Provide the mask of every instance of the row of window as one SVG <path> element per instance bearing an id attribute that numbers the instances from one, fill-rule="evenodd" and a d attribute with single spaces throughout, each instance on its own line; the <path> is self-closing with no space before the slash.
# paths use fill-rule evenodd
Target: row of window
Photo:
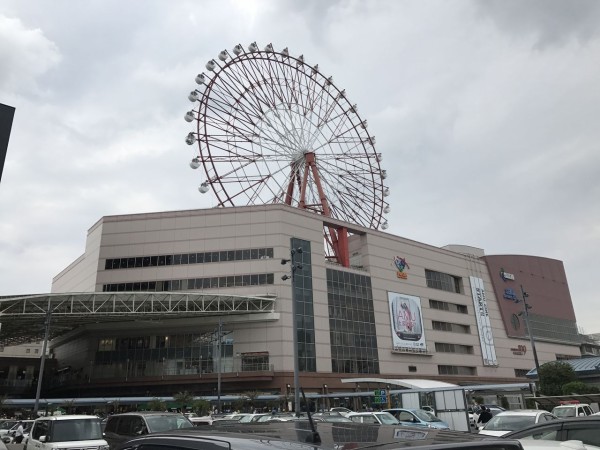
<path id="1" fill-rule="evenodd" d="M 462 278 L 448 274 L 425 269 L 426 283 L 428 287 L 456 293 L 462 293 Z"/>
<path id="2" fill-rule="evenodd" d="M 441 301 L 435 300 L 429 300 L 429 304 L 430 308 L 444 311 L 453 312 L 464 314 L 468 314 L 468 309 L 466 305 L 459 304 Z"/>
<path id="3" fill-rule="evenodd" d="M 438 365 L 438 373 L 441 375 L 473 375 L 471 376 L 477 375 L 477 367 L 467 366 L 441 365 Z"/>
<path id="4" fill-rule="evenodd" d="M 103 292 L 126 292 L 130 291 L 149 292 L 158 292 L 188 290 L 199 290 L 232 287 L 236 287 L 266 285 L 274 285 L 274 273 L 267 273 L 265 274 L 251 274 L 230 276 L 197 278 L 174 280 L 167 280 L 125 283 L 112 283 L 103 285 Z"/>
<path id="5" fill-rule="evenodd" d="M 453 323 L 437 321 L 432 321 L 432 326 L 434 330 L 449 332 L 459 333 L 464 334 L 471 334 L 471 327 L 468 325 Z"/>
<path id="6" fill-rule="evenodd" d="M 468 354 L 474 354 L 474 347 L 472 346 L 458 344 L 448 343 L 441 343 L 435 342 L 435 348 L 437 352 L 449 353 Z"/>
<path id="7" fill-rule="evenodd" d="M 253 249 L 233 250 L 193 253 L 174 254 L 136 257 L 118 258 L 107 259 L 105 263 L 105 269 L 109 270 L 160 266 L 181 265 L 211 263 L 250 260 L 267 259 L 273 258 L 274 254 L 273 248 L 255 248 Z"/>

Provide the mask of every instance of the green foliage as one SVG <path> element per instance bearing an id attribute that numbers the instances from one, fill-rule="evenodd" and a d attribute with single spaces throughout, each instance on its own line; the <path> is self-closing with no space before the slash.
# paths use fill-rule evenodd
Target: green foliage
<path id="1" fill-rule="evenodd" d="M 480 396 L 473 396 L 473 400 L 478 404 L 483 404 L 484 402 L 484 398 Z"/>
<path id="2" fill-rule="evenodd" d="M 562 386 L 562 394 L 568 395 L 581 394 L 579 395 L 596 393 L 600 390 L 597 387 L 588 385 L 581 381 L 574 381 L 567 383 Z"/>
<path id="3" fill-rule="evenodd" d="M 155 397 L 150 401 L 147 404 L 147 409 L 150 411 L 166 411 L 167 407 L 166 403 L 158 398 Z"/>
<path id="4" fill-rule="evenodd" d="M 187 391 L 182 391 L 184 392 L 179 392 L 173 395 L 173 398 L 175 402 L 179 405 L 183 411 L 187 406 L 192 404 L 194 400 L 194 395 Z"/>
<path id="5" fill-rule="evenodd" d="M 543 395 L 552 396 L 563 395 L 562 386 L 571 382 L 576 381 L 576 375 L 571 365 L 563 361 L 554 361 L 543 364 L 539 369 L 540 390 Z"/>
<path id="6" fill-rule="evenodd" d="M 525 401 L 525 405 L 526 409 L 537 409 L 537 407 L 536 403 L 533 399 L 529 398 L 528 397 Z"/>
<path id="7" fill-rule="evenodd" d="M 209 401 L 203 399 L 199 399 L 199 400 L 194 401 L 191 406 L 192 408 L 192 412 L 193 412 L 200 416 L 204 416 L 208 415 L 211 409 L 211 406 Z"/>

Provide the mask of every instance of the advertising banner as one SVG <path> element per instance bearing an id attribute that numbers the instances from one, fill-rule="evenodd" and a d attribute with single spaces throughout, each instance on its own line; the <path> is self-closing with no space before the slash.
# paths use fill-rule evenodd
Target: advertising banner
<path id="1" fill-rule="evenodd" d="M 424 333 L 421 309 L 421 302 L 419 297 L 392 292 L 388 292 L 388 297 L 390 313 L 392 333 L 393 345 L 394 350 L 410 350 L 420 352 L 426 352 L 426 342 Z"/>
<path id="2" fill-rule="evenodd" d="M 472 291 L 472 295 L 480 340 L 483 362 L 484 366 L 498 366 L 492 331 L 489 315 L 483 281 L 481 278 L 470 276 L 470 282 Z"/>

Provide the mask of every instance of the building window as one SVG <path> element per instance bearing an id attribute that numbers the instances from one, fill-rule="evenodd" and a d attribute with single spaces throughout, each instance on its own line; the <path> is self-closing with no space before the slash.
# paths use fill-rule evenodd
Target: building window
<path id="1" fill-rule="evenodd" d="M 471 375 L 469 376 L 477 375 L 476 367 L 466 366 L 441 365 L 440 365 L 438 365 L 438 373 L 441 375 Z"/>
<path id="2" fill-rule="evenodd" d="M 468 314 L 468 309 L 466 305 L 459 304 L 441 301 L 435 300 L 430 299 L 429 302 L 430 308 L 435 309 L 464 314 Z"/>
<path id="3" fill-rule="evenodd" d="M 449 332 L 467 334 L 471 334 L 471 330 L 469 325 L 466 325 L 446 322 L 436 321 L 432 321 L 432 326 L 434 330 Z"/>
<path id="4" fill-rule="evenodd" d="M 105 270 L 123 269 L 145 267 L 210 263 L 247 260 L 266 259 L 273 258 L 273 248 L 254 248 L 256 249 L 231 250 L 216 252 L 192 253 L 170 255 L 162 255 L 139 257 L 120 258 L 108 259 L 105 262 Z"/>
<path id="5" fill-rule="evenodd" d="M 514 369 L 515 377 L 521 378 L 525 378 L 530 369 Z"/>
<path id="6" fill-rule="evenodd" d="M 39 353 L 39 349 L 35 349 L 34 352 L 36 354 L 38 354 Z"/>
<path id="7" fill-rule="evenodd" d="M 437 352 L 449 353 L 468 354 L 473 354 L 474 352 L 473 346 L 469 346 L 465 345 L 449 343 L 443 343 L 435 342 L 435 348 Z"/>
<path id="8" fill-rule="evenodd" d="M 274 285 L 274 273 L 267 273 L 265 274 L 259 274 L 243 275 L 223 277 L 212 277 L 192 279 L 174 280 L 165 280 L 153 282 L 140 282 L 113 284 L 107 284 L 103 285 L 103 292 L 120 292 L 139 291 L 143 292 L 152 291 L 165 292 L 169 291 L 215 289 L 218 288 L 266 285 Z"/>
<path id="9" fill-rule="evenodd" d="M 562 361 L 567 360 L 574 359 L 578 358 L 578 356 L 562 354 L 555 354 L 555 357 L 557 361 Z"/>
<path id="10" fill-rule="evenodd" d="M 428 287 L 456 293 L 461 293 L 461 278 L 451 275 L 425 269 L 426 283 Z"/>
<path id="11" fill-rule="evenodd" d="M 417 372 L 417 367 L 415 366 L 408 366 L 408 371 L 411 373 Z"/>
<path id="12" fill-rule="evenodd" d="M 29 348 L 27 348 L 26 351 L 27 354 L 31 353 L 31 349 Z"/>
<path id="13" fill-rule="evenodd" d="M 330 332 L 332 369 L 333 373 L 360 373 L 379 374 L 377 335 L 375 323 L 371 280 L 369 276 L 331 269 L 326 269 Z"/>
<path id="14" fill-rule="evenodd" d="M 270 371 L 269 355 L 268 352 L 258 352 L 256 353 L 241 353 L 241 368 L 242 372 Z"/>
<path id="15" fill-rule="evenodd" d="M 294 289 L 294 298 L 296 302 L 296 320 L 298 324 L 297 330 L 298 340 L 298 363 L 300 371 L 311 372 L 316 372 L 316 354 L 313 300 L 312 277 L 311 252 L 310 242 L 308 241 L 295 238 L 291 238 L 290 249 L 302 248 L 302 253 L 296 253 L 294 256 L 294 261 L 301 264 L 301 268 L 297 269 L 295 273 L 293 289 Z M 248 255 L 244 254 L 244 257 L 249 259 L 252 255 L 248 250 Z"/>

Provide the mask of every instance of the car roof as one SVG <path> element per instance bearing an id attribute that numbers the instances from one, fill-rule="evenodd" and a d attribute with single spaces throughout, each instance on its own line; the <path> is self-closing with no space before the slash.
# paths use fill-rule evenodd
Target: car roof
<path id="1" fill-rule="evenodd" d="M 558 427 L 561 429 L 572 425 L 575 426 L 589 422 L 593 423 L 595 426 L 600 427 L 600 416 L 587 416 L 583 417 L 561 418 L 558 419 L 528 426 L 520 430 L 514 431 L 507 434 L 503 437 L 512 438 L 513 435 L 517 437 L 522 434 L 527 434 L 530 430 L 544 429 L 550 427 L 554 428 Z"/>
<path id="2" fill-rule="evenodd" d="M 100 420 L 97 416 L 91 415 L 59 415 L 55 416 L 48 416 L 40 417 L 35 420 L 53 420 L 57 421 L 64 420 L 85 419 L 93 419 Z"/>
<path id="3" fill-rule="evenodd" d="M 113 417 L 132 416 L 179 416 L 187 418 L 183 413 L 165 412 L 153 411 L 141 411 L 137 412 L 129 412 L 116 414 L 109 416 L 109 419 Z"/>
<path id="4" fill-rule="evenodd" d="M 516 410 L 504 411 L 499 413 L 494 417 L 498 417 L 503 416 L 501 417 L 510 416 L 535 416 L 544 413 L 551 414 L 547 411 L 543 410 L 524 409 L 522 410 Z"/>
<path id="5" fill-rule="evenodd" d="M 408 426 L 364 424 L 349 422 L 340 422 L 336 423 L 324 422 L 314 422 L 315 428 L 321 439 L 320 447 L 311 443 L 311 448 L 355 448 L 396 449 L 407 444 L 413 446 L 416 438 L 422 445 L 461 443 L 488 440 L 489 436 L 429 428 L 420 428 Z M 208 430 L 204 428 L 193 428 L 174 430 L 162 433 L 154 433 L 147 436 L 181 436 L 190 438 L 211 437 L 233 437 L 260 438 L 261 440 L 282 439 L 287 442 L 299 442 L 306 443 L 308 438 L 313 434 L 308 420 L 300 421 L 272 423 L 252 423 L 246 424 L 232 423 L 213 426 Z"/>

